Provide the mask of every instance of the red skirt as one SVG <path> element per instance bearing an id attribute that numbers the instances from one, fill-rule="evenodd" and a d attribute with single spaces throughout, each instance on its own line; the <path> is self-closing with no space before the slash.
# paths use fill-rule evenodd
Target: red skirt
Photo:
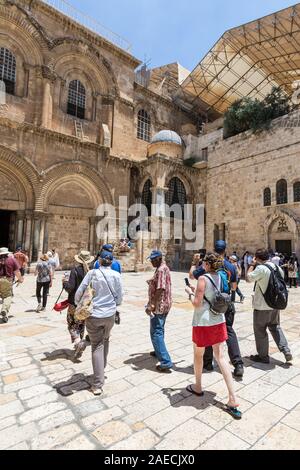
<path id="1" fill-rule="evenodd" d="M 222 323 L 217 325 L 205 327 L 199 326 L 201 327 L 193 327 L 193 342 L 196 346 L 201 348 L 206 347 L 212 346 L 227 341 L 228 337 L 226 323 Z"/>

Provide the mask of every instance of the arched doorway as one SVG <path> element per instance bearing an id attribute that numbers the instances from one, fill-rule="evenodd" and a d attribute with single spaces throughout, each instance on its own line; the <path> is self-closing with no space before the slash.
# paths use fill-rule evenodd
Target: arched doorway
<path id="1" fill-rule="evenodd" d="M 274 251 L 291 256 L 292 252 L 299 252 L 299 241 L 298 222 L 293 216 L 282 211 L 277 212 L 271 216 L 267 219 L 265 228 L 268 248 L 272 249 Z"/>
<path id="2" fill-rule="evenodd" d="M 74 255 L 78 253 L 81 249 L 88 250 L 93 254 L 97 251 L 96 226 L 96 210 L 101 201 L 101 196 L 94 184 L 86 178 L 81 175 L 69 175 L 61 178 L 57 181 L 52 183 L 46 198 L 46 205 L 47 217 L 45 221 L 43 252 L 49 249 L 54 249 L 59 253 L 61 264 L 64 269 L 70 268 L 74 263 Z"/>

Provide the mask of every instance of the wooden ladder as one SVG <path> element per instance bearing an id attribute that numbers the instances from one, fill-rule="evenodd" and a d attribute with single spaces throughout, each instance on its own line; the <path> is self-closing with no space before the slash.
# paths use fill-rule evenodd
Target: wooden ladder
<path id="1" fill-rule="evenodd" d="M 76 137 L 82 140 L 84 139 L 83 127 L 81 122 L 75 120 L 74 122 L 75 126 L 75 131 Z"/>

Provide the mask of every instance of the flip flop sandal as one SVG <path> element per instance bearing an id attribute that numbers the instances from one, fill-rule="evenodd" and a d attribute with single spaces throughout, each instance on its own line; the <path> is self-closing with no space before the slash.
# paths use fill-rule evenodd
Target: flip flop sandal
<path id="1" fill-rule="evenodd" d="M 193 394 L 199 397 L 203 397 L 204 396 L 204 392 L 198 393 L 195 391 L 191 385 L 190 385 L 186 387 L 186 389 L 188 392 Z"/>
<path id="2" fill-rule="evenodd" d="M 225 411 L 231 415 L 234 419 L 239 420 L 242 418 L 242 412 L 235 407 L 231 407 L 227 405 L 226 405 L 224 409 Z"/>

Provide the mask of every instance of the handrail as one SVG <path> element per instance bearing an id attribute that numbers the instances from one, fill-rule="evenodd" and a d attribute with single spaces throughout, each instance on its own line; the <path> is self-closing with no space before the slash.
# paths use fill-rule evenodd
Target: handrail
<path id="1" fill-rule="evenodd" d="M 103 37 L 129 53 L 132 47 L 130 43 L 125 39 L 119 35 L 115 33 L 101 24 L 88 15 L 82 12 L 74 7 L 65 0 L 41 0 L 45 3 L 59 11 L 81 25 L 93 32 Z"/>

